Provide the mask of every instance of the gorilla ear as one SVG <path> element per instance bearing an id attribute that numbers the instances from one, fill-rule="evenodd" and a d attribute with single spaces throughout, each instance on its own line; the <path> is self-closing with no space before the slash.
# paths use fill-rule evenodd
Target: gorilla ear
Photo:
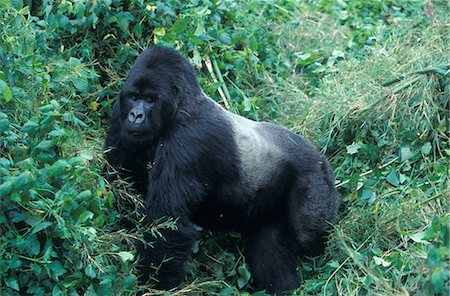
<path id="1" fill-rule="evenodd" d="M 176 110 L 178 107 L 178 105 L 187 99 L 189 99 L 190 94 L 186 84 L 183 80 L 184 79 L 175 79 L 174 83 L 173 81 L 172 91 L 174 95 L 173 99 L 168 103 L 172 106 L 167 106 Z"/>
<path id="2" fill-rule="evenodd" d="M 179 103 L 182 99 L 178 93 L 178 90 L 175 98 L 168 100 L 163 100 L 162 103 L 163 104 L 162 107 L 163 118 L 166 119 L 170 119 L 174 117 L 178 109 Z"/>
<path id="3" fill-rule="evenodd" d="M 197 76 L 194 68 L 185 60 L 183 64 L 182 62 L 176 69 L 176 73 L 173 78 L 173 84 L 175 88 L 178 97 L 182 100 L 186 98 L 197 96 L 202 93 L 200 85 L 197 79 Z"/>

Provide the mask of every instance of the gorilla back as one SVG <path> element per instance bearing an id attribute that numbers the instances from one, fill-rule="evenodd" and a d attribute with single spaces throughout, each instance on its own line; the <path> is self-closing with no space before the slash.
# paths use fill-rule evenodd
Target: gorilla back
<path id="1" fill-rule="evenodd" d="M 177 230 L 164 230 L 164 239 L 157 239 L 148 234 L 143 235 L 147 241 L 157 240 L 154 248 L 147 249 L 139 241 L 136 246 L 141 259 L 141 281 L 146 282 L 153 276 L 157 279 L 156 287 L 166 289 L 176 287 L 184 278 L 183 265 L 190 253 L 193 234 L 193 223 L 206 228 L 240 231 L 247 242 L 245 253 L 252 275 L 254 288 L 274 293 L 297 288 L 301 282 L 295 268 L 297 256 L 321 253 L 331 223 L 335 222 L 340 197 L 334 186 L 334 175 L 326 159 L 310 144 L 299 136 L 277 125 L 263 122 L 255 122 L 229 112 L 204 94 L 197 80 L 195 71 L 185 58 L 173 49 L 155 46 L 144 51 L 133 66 L 114 106 L 106 141 L 107 157 L 110 163 L 133 182 L 134 188 L 145 196 L 146 225 L 163 216 L 177 218 Z M 148 171 L 148 163 L 152 163 L 152 170 Z"/>

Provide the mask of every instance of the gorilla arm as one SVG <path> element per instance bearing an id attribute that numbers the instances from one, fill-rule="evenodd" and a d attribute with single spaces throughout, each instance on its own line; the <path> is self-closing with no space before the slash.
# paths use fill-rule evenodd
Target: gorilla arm
<path id="1" fill-rule="evenodd" d="M 136 246 L 141 258 L 141 282 L 147 282 L 150 275 L 154 274 L 158 280 L 156 287 L 160 289 L 169 289 L 178 286 L 184 278 L 184 263 L 191 253 L 192 237 L 195 233 L 189 220 L 189 208 L 195 205 L 195 201 L 203 199 L 205 195 L 204 187 L 197 175 L 193 174 L 192 170 L 196 165 L 198 150 L 181 149 L 184 145 L 184 141 L 188 141 L 191 133 L 183 130 L 179 131 L 179 135 L 169 137 L 165 140 L 160 141 L 155 156 L 148 187 L 148 191 L 145 200 L 146 216 L 145 225 L 150 225 L 162 217 L 176 219 L 176 229 L 164 229 L 160 231 L 163 236 L 156 239 L 157 248 L 145 249 L 143 242 L 138 242 Z M 156 241 L 150 233 L 145 233 L 144 238 L 147 242 Z"/>

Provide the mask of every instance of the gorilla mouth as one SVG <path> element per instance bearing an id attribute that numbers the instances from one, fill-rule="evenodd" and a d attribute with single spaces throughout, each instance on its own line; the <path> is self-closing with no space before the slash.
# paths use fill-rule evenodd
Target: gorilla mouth
<path id="1" fill-rule="evenodd" d="M 128 135 L 131 136 L 136 136 L 134 137 L 140 136 L 138 137 L 145 136 L 147 133 L 148 135 L 148 130 L 140 128 L 138 129 L 128 128 L 127 131 Z"/>
<path id="2" fill-rule="evenodd" d="M 142 143 L 147 142 L 152 139 L 151 134 L 152 133 L 148 130 L 132 130 L 130 129 L 126 132 L 125 137 L 125 138 L 128 142 L 133 143 Z"/>
<path id="3" fill-rule="evenodd" d="M 130 135 L 136 136 L 140 136 L 144 135 L 144 132 L 140 131 L 130 131 L 130 133 L 129 131 Z"/>

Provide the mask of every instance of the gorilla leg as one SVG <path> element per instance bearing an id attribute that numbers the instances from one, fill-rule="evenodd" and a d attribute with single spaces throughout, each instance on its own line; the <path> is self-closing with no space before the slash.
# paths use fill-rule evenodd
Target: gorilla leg
<path id="1" fill-rule="evenodd" d="M 261 290 L 265 289 L 269 293 L 280 293 L 287 290 L 293 290 L 299 286 L 300 280 L 296 270 L 297 261 L 291 246 L 291 240 L 284 229 L 281 225 L 265 225 L 247 234 L 249 239 L 249 244 L 246 249 L 246 255 L 254 281 L 255 290 Z"/>
<path id="2" fill-rule="evenodd" d="M 137 251 L 141 258 L 140 263 L 140 283 L 147 283 L 152 275 L 159 280 L 154 286 L 158 289 L 170 289 L 179 285 L 183 280 L 185 275 L 184 268 L 184 264 L 191 252 L 192 237 L 195 231 L 183 223 L 177 222 L 177 230 L 166 229 L 160 231 L 163 237 L 156 239 L 149 232 L 144 235 L 145 242 L 152 242 L 152 247 L 148 246 L 146 247 L 142 242 L 138 241 L 136 247 Z"/>
<path id="3" fill-rule="evenodd" d="M 327 164 L 323 163 L 320 169 L 311 173 L 309 176 L 304 176 L 298 180 L 291 190 L 288 203 L 288 214 L 289 228 L 293 230 L 295 236 L 300 247 L 300 255 L 315 256 L 321 254 L 325 247 L 326 238 L 330 227 L 330 223 L 335 223 L 337 210 L 340 197 L 334 186 L 334 178 Z"/>

